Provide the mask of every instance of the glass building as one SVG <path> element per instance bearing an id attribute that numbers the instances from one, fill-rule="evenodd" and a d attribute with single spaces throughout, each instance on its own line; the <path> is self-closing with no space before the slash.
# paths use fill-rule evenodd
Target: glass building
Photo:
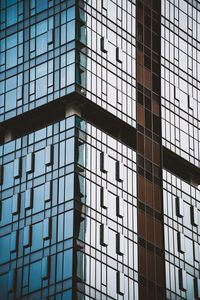
<path id="1" fill-rule="evenodd" d="M 137 300 L 162 300 L 200 299 L 200 146 L 200 83 L 198 76 L 200 69 L 200 3 L 194 0 L 38 0 L 0 0 L 0 299 L 18 299 Z"/>

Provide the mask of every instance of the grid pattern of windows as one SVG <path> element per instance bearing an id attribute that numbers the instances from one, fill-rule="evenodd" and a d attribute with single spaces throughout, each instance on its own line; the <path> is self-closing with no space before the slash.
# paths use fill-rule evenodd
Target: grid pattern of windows
<path id="1" fill-rule="evenodd" d="M 77 293 L 84 294 L 93 299 L 99 299 L 107 294 L 112 299 L 138 299 L 137 211 L 136 153 L 111 137 L 77 117 L 71 117 L 0 146 L 0 159 L 2 180 L 0 188 L 1 198 L 0 241 L 1 252 L 0 265 L 0 285 L 5 299 L 9 297 L 19 298 L 27 295 L 34 298 L 49 297 L 54 300 L 54 295 L 62 291 L 62 299 L 71 299 L 72 279 L 76 287 Z"/>
<path id="2" fill-rule="evenodd" d="M 135 127 L 136 111 L 136 96 L 135 92 L 136 82 L 136 53 L 135 46 L 136 42 L 135 38 L 136 10 L 135 1 L 114 1 L 110 0 L 104 1 L 90 1 L 79 1 L 78 20 L 78 34 L 77 38 L 79 50 L 79 62 L 77 65 L 77 91 L 82 94 L 95 103 L 131 125 Z"/>
<path id="3" fill-rule="evenodd" d="M 106 2 L 100 1 L 80 1 L 75 9 L 75 0 L 61 1 L 28 1 L 24 1 L 24 21 L 12 26 L 8 24 L 6 28 L 2 27 L 0 49 L 0 122 L 4 121 L 76 91 L 132 126 L 136 127 L 136 96 L 135 92 L 136 80 L 135 27 L 136 7 L 134 2 L 126 1 L 114 1 L 110 0 Z M 8 7 L 9 19 L 13 19 Z M 19 7 L 21 2 L 11 7 Z M 2 14 L 6 12 L 3 8 Z"/>
<path id="4" fill-rule="evenodd" d="M 199 200 L 200 194 L 200 190 L 188 184 L 168 171 L 163 170 L 163 195 L 164 217 L 164 221 L 165 255 L 167 299 L 199 299 L 200 288 L 199 283 L 199 275 L 200 247 L 199 242 L 200 226 L 199 222 L 200 212 L 200 204 Z"/>
<path id="5" fill-rule="evenodd" d="M 200 86 L 199 76 L 200 68 L 200 45 L 199 41 L 200 25 L 200 12 L 189 3 L 191 1 L 180 0 L 175 3 L 172 1 L 162 1 L 161 24 L 161 69 L 162 119 L 162 144 L 166 147 L 198 167 L 200 166 L 200 151 L 199 144 L 200 124 L 199 120 L 200 110 L 200 94 L 199 90 Z M 196 1 L 193 1 L 195 6 Z"/>
<path id="6" fill-rule="evenodd" d="M 1 40 L 0 45 L 0 122 L 50 102 L 74 91 L 75 77 L 75 8 L 73 0 L 67 1 L 55 1 L 58 3 L 53 6 L 53 1 L 24 1 L 25 22 L 20 22 L 14 26 L 10 26 L 0 32 L 0 36 Z M 19 2 L 10 8 L 21 7 Z M 6 1 L 14 3 L 18 1 Z M 6 13 L 11 14 L 8 9 Z M 2 14 L 6 12 L 2 9 Z M 9 16 L 9 21 L 13 17 Z"/>

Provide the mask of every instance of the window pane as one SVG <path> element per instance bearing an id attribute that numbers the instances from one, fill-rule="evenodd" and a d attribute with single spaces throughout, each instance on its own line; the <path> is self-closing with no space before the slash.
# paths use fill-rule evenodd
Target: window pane
<path id="1" fill-rule="evenodd" d="M 7 70 L 9 68 L 11 68 L 17 65 L 17 47 L 15 47 L 7 51 L 6 52 L 6 66 Z"/>
<path id="2" fill-rule="evenodd" d="M 39 98 L 46 95 L 47 93 L 47 76 L 41 78 L 37 80 L 36 81 L 36 98 Z"/>
<path id="3" fill-rule="evenodd" d="M 17 21 L 17 5 L 15 5 L 13 6 L 8 8 L 7 11 L 7 26 L 10 26 L 16 23 Z"/>
<path id="4" fill-rule="evenodd" d="M 13 90 L 11 91 L 7 93 L 6 92 L 5 110 L 7 111 L 11 110 L 16 107 L 16 90 Z"/>
<path id="5" fill-rule="evenodd" d="M 41 55 L 41 54 L 46 52 L 47 50 L 47 34 L 45 34 L 47 33 L 43 34 L 37 37 L 36 40 L 36 55 Z"/>
<path id="6" fill-rule="evenodd" d="M 67 67 L 67 85 L 73 84 L 75 81 L 75 65 L 73 64 Z"/>
<path id="7" fill-rule="evenodd" d="M 42 11 L 46 9 L 47 9 L 47 0 L 44 0 L 40 1 L 42 0 L 37 0 L 37 13 Z"/>

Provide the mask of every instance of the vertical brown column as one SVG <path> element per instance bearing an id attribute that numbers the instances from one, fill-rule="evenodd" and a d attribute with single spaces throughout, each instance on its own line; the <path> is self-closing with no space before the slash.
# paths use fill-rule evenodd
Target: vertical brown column
<path id="1" fill-rule="evenodd" d="M 161 135 L 161 110 L 160 89 L 161 85 L 160 72 L 160 35 L 161 3 L 157 0 L 137 0 L 137 98 L 137 152 L 138 206 L 138 223 L 139 245 L 139 299 L 143 300 L 154 299 L 160 300 L 165 298 L 165 271 L 164 248 L 163 203 L 162 205 L 162 170 Z"/>

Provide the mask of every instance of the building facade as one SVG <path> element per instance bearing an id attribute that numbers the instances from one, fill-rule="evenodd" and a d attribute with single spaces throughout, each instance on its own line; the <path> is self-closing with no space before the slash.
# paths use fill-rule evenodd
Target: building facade
<path id="1" fill-rule="evenodd" d="M 0 299 L 92 299 L 96 300 L 111 299 L 125 300 L 164 299 L 200 299 L 200 277 L 199 273 L 200 251 L 200 188 L 199 118 L 200 112 L 199 87 L 200 56 L 199 52 L 200 8 L 198 1 L 115 0 L 1 0 L 0 5 L 0 214 Z"/>

